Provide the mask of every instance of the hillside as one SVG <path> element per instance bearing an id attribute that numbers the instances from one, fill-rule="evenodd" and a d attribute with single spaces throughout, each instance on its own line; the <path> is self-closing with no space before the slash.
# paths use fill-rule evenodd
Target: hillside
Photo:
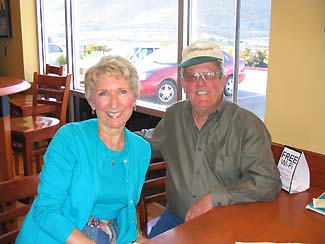
<path id="1" fill-rule="evenodd" d="M 147 0 L 127 0 L 122 2 L 119 0 L 99 0 L 85 1 L 74 1 L 76 9 L 79 9 L 77 16 L 78 30 L 81 43 L 98 43 L 105 44 L 109 42 L 129 44 L 130 40 L 142 43 L 159 44 L 173 42 L 177 41 L 177 8 L 178 4 L 177 0 L 157 0 L 153 1 Z M 201 10 L 192 18 L 199 33 L 205 33 L 204 38 L 220 40 L 221 39 L 233 39 L 235 22 L 235 1 L 225 0 L 198 0 L 193 3 L 193 8 Z M 268 39 L 270 11 L 271 0 L 242 0 L 241 13 L 241 40 L 258 39 Z M 53 12 L 62 11 L 59 6 L 57 1 L 51 1 Z M 54 33 L 59 27 L 57 24 L 53 29 Z M 145 9 L 150 9 L 150 11 L 145 11 Z M 63 30 L 62 25 L 59 30 Z M 61 18 L 60 22 L 64 22 Z"/>

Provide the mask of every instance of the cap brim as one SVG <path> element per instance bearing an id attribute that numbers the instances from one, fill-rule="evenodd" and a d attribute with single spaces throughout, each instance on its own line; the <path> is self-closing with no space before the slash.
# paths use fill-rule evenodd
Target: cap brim
<path id="1" fill-rule="evenodd" d="M 222 62 L 224 61 L 220 58 L 212 57 L 208 56 L 204 56 L 202 57 L 198 57 L 190 59 L 179 64 L 179 67 L 184 67 L 182 68 L 186 67 L 207 62 L 214 61 Z"/>

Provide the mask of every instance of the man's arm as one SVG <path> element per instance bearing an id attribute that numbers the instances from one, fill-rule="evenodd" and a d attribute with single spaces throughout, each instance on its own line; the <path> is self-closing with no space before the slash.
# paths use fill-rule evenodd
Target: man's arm
<path id="1" fill-rule="evenodd" d="M 160 148 L 160 146 L 163 140 L 164 136 L 163 127 L 164 119 L 162 118 L 155 128 L 149 129 L 144 129 L 140 131 L 136 131 L 135 133 L 140 136 L 142 137 L 150 143 L 152 152 L 152 158 L 156 158 L 161 157 Z"/>
<path id="2" fill-rule="evenodd" d="M 260 201 L 269 201 L 275 199 L 281 189 L 281 185 L 280 174 L 274 160 L 273 154 L 271 148 L 271 136 L 262 122 L 254 120 L 250 120 L 243 126 L 243 133 L 240 145 L 240 157 L 238 157 L 239 176 L 237 181 L 227 186 L 215 189 L 211 189 L 213 206 L 228 205 Z"/>
<path id="3" fill-rule="evenodd" d="M 213 207 L 211 196 L 211 194 L 209 193 L 204 196 L 192 205 L 190 209 L 187 212 L 185 218 L 185 222 L 186 222 L 208 211 L 212 209 Z"/>

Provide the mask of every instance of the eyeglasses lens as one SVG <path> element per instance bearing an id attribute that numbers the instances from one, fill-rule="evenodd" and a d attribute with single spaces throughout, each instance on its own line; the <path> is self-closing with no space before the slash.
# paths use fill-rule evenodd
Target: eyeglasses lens
<path id="1" fill-rule="evenodd" d="M 206 72 L 198 73 L 200 72 L 196 72 L 192 73 L 189 73 L 185 74 L 185 80 L 189 82 L 195 82 L 199 81 L 199 80 L 201 76 L 204 81 L 213 81 L 215 80 L 218 73 L 219 72 Z"/>

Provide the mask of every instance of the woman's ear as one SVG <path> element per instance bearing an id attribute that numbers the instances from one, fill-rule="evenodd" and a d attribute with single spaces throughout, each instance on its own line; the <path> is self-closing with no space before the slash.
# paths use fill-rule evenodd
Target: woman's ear
<path id="1" fill-rule="evenodd" d="M 96 110 L 95 109 L 95 106 L 92 100 L 90 99 L 88 102 L 90 106 L 92 111 Z"/>

